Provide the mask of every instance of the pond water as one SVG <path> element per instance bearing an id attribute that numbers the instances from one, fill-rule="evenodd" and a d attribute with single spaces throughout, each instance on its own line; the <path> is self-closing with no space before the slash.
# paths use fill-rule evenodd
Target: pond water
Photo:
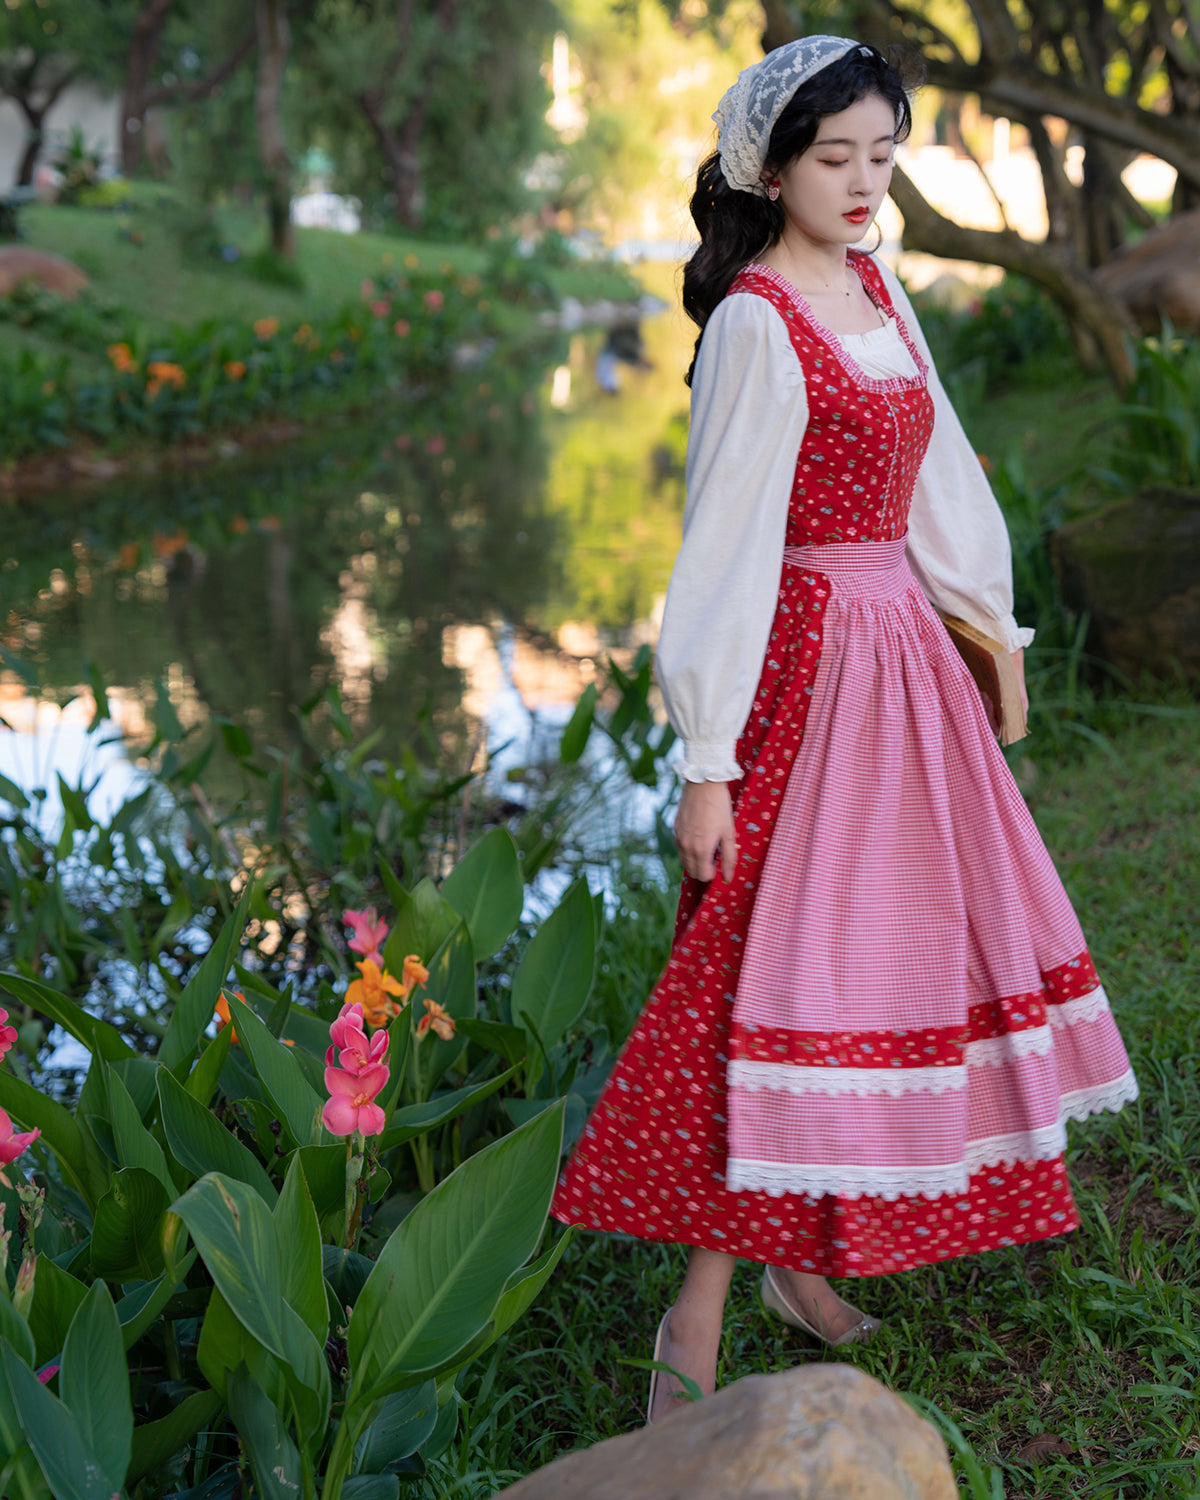
<path id="1" fill-rule="evenodd" d="M 561 725 L 608 652 L 621 661 L 653 637 L 679 531 L 691 335 L 672 295 L 673 274 L 659 269 L 653 289 L 673 299 L 666 308 L 642 319 L 640 336 L 594 329 L 552 334 L 459 372 L 402 404 L 390 402 L 365 420 L 334 420 L 267 449 L 235 454 L 195 469 L 128 477 L 107 485 L 5 500 L 0 589 L 0 644 L 11 656 L 0 678 L 0 715 L 15 733 L 0 735 L 0 772 L 27 786 L 104 772 L 98 796 L 110 800 L 127 792 L 137 756 L 165 712 L 187 728 L 225 721 L 243 727 L 258 745 L 288 746 L 297 734 L 295 708 L 335 685 L 356 733 L 381 729 L 380 754 L 420 740 L 449 766 L 478 764 L 483 752 L 499 752 L 498 768 L 537 753 L 545 732 Z M 94 710 L 89 668 L 103 676 L 113 724 L 130 750 L 83 734 Z M 332 737 L 332 725 L 318 713 L 315 729 Z"/>

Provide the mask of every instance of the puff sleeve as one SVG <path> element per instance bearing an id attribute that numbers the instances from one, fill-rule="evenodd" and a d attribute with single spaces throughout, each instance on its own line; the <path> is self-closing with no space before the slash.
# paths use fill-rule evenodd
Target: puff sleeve
<path id="1" fill-rule="evenodd" d="M 1011 549 L 1006 524 L 978 459 L 936 373 L 928 346 L 909 300 L 893 271 L 876 261 L 894 303 L 929 367 L 929 390 L 936 410 L 933 436 L 917 479 L 908 524 L 908 557 L 916 579 L 932 604 L 990 634 L 1012 651 L 1030 643 L 1034 630 L 1020 627 L 1013 616 Z"/>
<path id="2" fill-rule="evenodd" d="M 670 720 L 684 743 L 683 776 L 690 781 L 738 779 L 735 747 L 753 701 L 777 601 L 789 499 L 808 414 L 804 378 L 781 314 L 762 297 L 739 293 L 726 298 L 714 311 L 705 328 L 693 377 L 682 544 L 671 575 L 657 653 L 657 676 Z"/>

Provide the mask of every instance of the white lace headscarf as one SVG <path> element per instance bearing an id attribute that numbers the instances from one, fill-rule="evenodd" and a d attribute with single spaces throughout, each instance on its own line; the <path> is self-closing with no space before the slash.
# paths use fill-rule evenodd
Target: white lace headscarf
<path id="1" fill-rule="evenodd" d="M 771 133 L 779 117 L 798 88 L 816 74 L 857 47 L 868 53 L 873 50 L 846 38 L 821 35 L 803 38 L 770 52 L 762 60 L 744 70 L 722 98 L 713 117 L 719 128 L 718 149 L 722 173 L 731 187 L 765 197 L 766 186 L 761 177 Z"/>

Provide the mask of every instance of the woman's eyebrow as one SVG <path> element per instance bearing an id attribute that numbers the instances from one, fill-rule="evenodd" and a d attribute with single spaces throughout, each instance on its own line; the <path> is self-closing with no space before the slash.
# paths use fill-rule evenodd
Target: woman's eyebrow
<path id="1" fill-rule="evenodd" d="M 815 141 L 813 146 L 853 146 L 858 144 L 856 140 L 840 138 L 826 138 Z M 877 145 L 885 143 L 894 143 L 894 137 L 891 133 L 877 138 L 872 144 Z"/>

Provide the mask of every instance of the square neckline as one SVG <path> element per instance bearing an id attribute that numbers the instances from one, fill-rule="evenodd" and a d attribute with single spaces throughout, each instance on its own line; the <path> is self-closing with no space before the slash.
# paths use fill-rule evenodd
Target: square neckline
<path id="1" fill-rule="evenodd" d="M 904 321 L 890 302 L 882 303 L 860 269 L 859 261 L 869 259 L 864 252 L 848 250 L 847 258 L 872 304 L 885 320 L 879 331 L 883 331 L 892 320 L 914 363 L 915 374 L 876 378 L 865 371 L 842 342 L 842 336 L 827 327 L 817 316 L 809 303 L 787 278 L 762 262 L 752 261 L 739 274 L 753 273 L 766 279 L 794 305 L 854 382 L 878 394 L 927 388 L 928 367 L 915 344 Z"/>

